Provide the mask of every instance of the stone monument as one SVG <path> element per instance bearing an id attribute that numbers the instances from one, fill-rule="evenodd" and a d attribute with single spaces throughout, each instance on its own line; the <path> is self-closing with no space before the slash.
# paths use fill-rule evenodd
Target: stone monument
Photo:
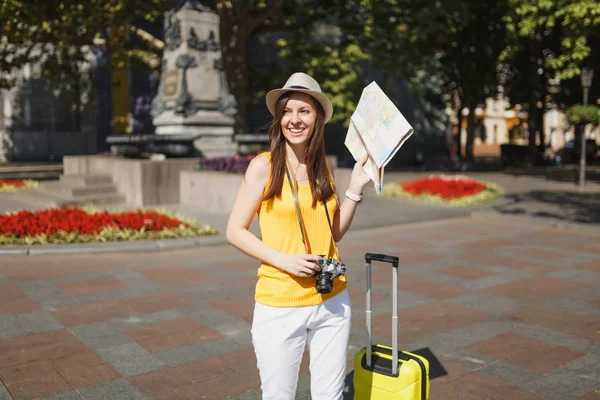
<path id="1" fill-rule="evenodd" d="M 171 10 L 165 14 L 164 30 L 165 42 L 162 60 L 162 73 L 157 93 L 152 103 L 152 114 L 156 137 L 163 137 L 169 142 L 180 142 L 192 141 L 195 148 L 205 157 L 231 156 L 237 151 L 237 144 L 233 141 L 234 129 L 234 117 L 238 111 L 235 99 L 230 93 L 225 74 L 219 40 L 219 17 L 214 11 L 202 5 L 196 0 L 187 0 L 178 8 Z"/>

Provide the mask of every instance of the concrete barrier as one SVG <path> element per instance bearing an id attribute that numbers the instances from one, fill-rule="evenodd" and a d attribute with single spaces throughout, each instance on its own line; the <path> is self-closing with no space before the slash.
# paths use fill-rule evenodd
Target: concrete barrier
<path id="1" fill-rule="evenodd" d="M 187 170 L 180 173 L 180 202 L 194 207 L 206 212 L 227 213 L 231 211 L 238 189 L 243 179 L 243 174 L 211 171 L 193 170 Z"/>
<path id="2" fill-rule="evenodd" d="M 180 172 L 187 170 L 193 170 L 198 162 L 198 158 L 171 158 L 161 161 L 153 161 L 145 159 L 131 159 L 114 156 L 64 156 L 63 161 L 65 175 L 111 175 L 120 194 L 125 196 L 128 204 L 141 206 L 180 203 Z"/>

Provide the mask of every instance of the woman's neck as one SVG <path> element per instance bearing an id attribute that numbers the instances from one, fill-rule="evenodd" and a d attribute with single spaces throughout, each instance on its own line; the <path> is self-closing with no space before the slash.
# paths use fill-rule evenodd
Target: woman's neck
<path id="1" fill-rule="evenodd" d="M 306 164 L 306 153 L 307 145 L 295 145 L 293 146 L 286 142 L 286 155 L 288 160 L 293 164 Z"/>

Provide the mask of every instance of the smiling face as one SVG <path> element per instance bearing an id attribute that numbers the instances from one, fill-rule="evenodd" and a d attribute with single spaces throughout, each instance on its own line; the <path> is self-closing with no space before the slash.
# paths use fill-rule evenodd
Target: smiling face
<path id="1" fill-rule="evenodd" d="M 300 92 L 292 92 L 285 106 L 281 120 L 281 130 L 287 142 L 291 145 L 307 144 L 309 139 L 313 133 L 317 117 L 317 113 L 315 109 L 315 101 L 310 95 Z"/>

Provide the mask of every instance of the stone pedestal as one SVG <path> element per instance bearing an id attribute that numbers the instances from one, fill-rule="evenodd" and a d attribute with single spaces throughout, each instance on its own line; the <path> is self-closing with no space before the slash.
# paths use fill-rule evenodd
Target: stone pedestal
<path id="1" fill-rule="evenodd" d="M 180 203 L 180 175 L 181 171 L 193 170 L 200 159 L 192 158 L 173 158 L 162 161 L 155 161 L 139 159 L 130 159 L 113 156 L 68 156 L 63 159 L 64 172 L 65 176 L 78 175 L 107 175 L 111 177 L 117 188 L 118 192 L 125 196 L 127 203 L 131 205 L 142 206 Z"/>
<path id="2" fill-rule="evenodd" d="M 237 112 L 235 99 L 230 93 L 225 75 L 219 43 L 219 19 L 217 14 L 196 1 L 188 0 L 178 9 L 172 10 L 165 15 L 165 48 L 163 54 L 161 79 L 157 95 L 153 101 L 152 113 L 157 135 L 165 136 L 174 135 L 188 137 L 200 154 L 205 157 L 230 156 L 236 152 L 237 146 L 233 140 L 235 116 Z"/>

